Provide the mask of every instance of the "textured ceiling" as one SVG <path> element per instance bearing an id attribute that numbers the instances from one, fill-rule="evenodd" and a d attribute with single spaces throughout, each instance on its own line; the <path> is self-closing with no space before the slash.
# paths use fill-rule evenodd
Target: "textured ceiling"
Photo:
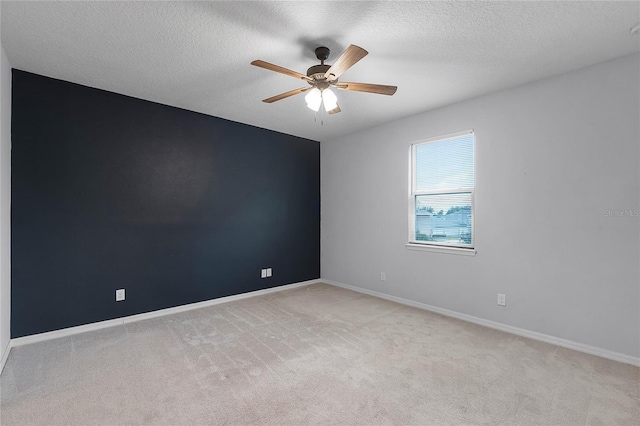
<path id="1" fill-rule="evenodd" d="M 11 67 L 321 141 L 329 139 L 381 123 L 635 52 L 640 50 L 640 37 L 630 35 L 630 28 L 640 21 L 640 2 L 201 2 L 0 2 L 1 40 Z M 336 91 L 343 112 L 314 123 L 314 113 L 306 108 L 302 94 L 269 105 L 260 100 L 305 85 L 295 79 L 249 65 L 252 60 L 260 59 L 301 72 L 317 62 L 312 50 L 322 44 L 332 49 L 329 64 L 351 43 L 367 49 L 370 54 L 343 75 L 341 80 L 396 85 L 399 91 L 392 97 L 365 93 Z"/>

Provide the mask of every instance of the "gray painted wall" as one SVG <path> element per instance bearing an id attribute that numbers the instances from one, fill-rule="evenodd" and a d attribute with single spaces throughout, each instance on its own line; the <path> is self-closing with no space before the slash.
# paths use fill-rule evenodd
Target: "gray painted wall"
<path id="1" fill-rule="evenodd" d="M 11 190 L 11 68 L 4 50 L 2 47 L 0 63 L 0 360 L 8 347 L 10 336 L 10 277 L 10 212 Z"/>
<path id="2" fill-rule="evenodd" d="M 616 211 L 639 210 L 639 180 L 640 56 L 636 54 L 418 115 L 321 144 L 322 249 L 321 260 L 323 278 L 387 294 L 636 357 L 640 355 L 639 217 L 614 215 Z M 408 220 L 408 146 L 413 141 L 473 128 L 476 136 L 476 257 L 407 250 Z M 497 293 L 506 293 L 507 307 L 497 306 Z M 571 221 L 557 221 L 557 217 L 571 217 Z M 386 281 L 380 281 L 380 272 L 386 272 Z"/>

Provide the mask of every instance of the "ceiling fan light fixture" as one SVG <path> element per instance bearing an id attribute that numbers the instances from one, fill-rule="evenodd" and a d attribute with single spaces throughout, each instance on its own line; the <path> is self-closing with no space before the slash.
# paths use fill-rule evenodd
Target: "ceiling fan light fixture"
<path id="1" fill-rule="evenodd" d="M 317 113 L 323 103 L 328 114 L 335 114 L 342 111 L 337 103 L 337 97 L 329 87 L 344 90 L 389 95 L 393 95 L 398 87 L 378 84 L 338 82 L 339 77 L 346 71 L 368 54 L 367 50 L 355 45 L 350 45 L 332 65 L 325 65 L 324 61 L 328 58 L 330 51 L 327 47 L 318 47 L 315 51 L 317 59 L 321 61 L 320 65 L 315 65 L 309 68 L 306 75 L 260 60 L 251 61 L 251 65 L 306 81 L 311 87 L 304 87 L 279 94 L 262 100 L 266 103 L 272 103 L 304 92 L 308 92 L 305 97 L 307 107 Z"/>
<path id="2" fill-rule="evenodd" d="M 328 112 L 335 109 L 337 106 L 337 98 L 335 94 L 329 88 L 322 90 L 322 98 L 325 109 Z"/>
<path id="3" fill-rule="evenodd" d="M 307 107 L 316 112 L 318 111 L 322 102 L 323 98 L 321 91 L 317 88 L 313 88 L 305 97 L 305 100 L 307 104 Z"/>

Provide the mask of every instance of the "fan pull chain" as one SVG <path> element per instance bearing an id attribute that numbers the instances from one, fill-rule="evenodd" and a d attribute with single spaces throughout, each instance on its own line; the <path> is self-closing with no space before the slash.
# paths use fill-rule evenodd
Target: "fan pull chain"
<path id="1" fill-rule="evenodd" d="M 319 109 L 320 113 L 320 123 L 322 127 L 324 124 L 324 109 L 322 108 Z M 318 119 L 318 113 L 316 110 L 314 113 L 314 123 L 317 123 Z"/>

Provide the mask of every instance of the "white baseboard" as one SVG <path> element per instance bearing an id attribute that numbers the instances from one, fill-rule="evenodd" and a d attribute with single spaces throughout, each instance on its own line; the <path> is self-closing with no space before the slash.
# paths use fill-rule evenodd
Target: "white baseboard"
<path id="1" fill-rule="evenodd" d="M 9 340 L 6 347 L 2 349 L 2 355 L 0 359 L 0 374 L 1 374 L 3 370 L 9 355 L 11 347 L 11 340 Z"/>
<path id="2" fill-rule="evenodd" d="M 200 302 L 109 320 L 18 338 L 11 339 L 0 359 L 0 374 L 4 367 L 9 355 L 11 348 L 27 344 L 39 342 L 125 324 L 187 311 L 257 296 L 320 283 L 325 283 L 350 290 L 447 316 L 517 335 L 575 350 L 581 352 L 640 367 L 640 358 L 635 357 L 532 331 L 472 316 L 379 292 L 324 279 L 316 279 L 307 281 L 261 290 Z"/>
<path id="3" fill-rule="evenodd" d="M 564 339 L 541 333 L 520 328 L 441 308 L 375 291 L 353 286 L 330 280 L 323 279 L 322 282 L 339 287 L 373 296 L 447 316 L 495 329 L 516 335 L 552 344 L 596 356 L 635 366 L 640 366 L 640 358 Z"/>
<path id="4" fill-rule="evenodd" d="M 234 301 L 238 300 L 310 285 L 321 282 L 320 278 L 266 289 L 199 302 L 124 317 L 116 319 L 102 321 L 33 335 L 11 339 L 2 362 L 4 367 L 5 359 L 8 355 L 10 348 L 24 345 L 68 336 L 101 329 L 159 317 Z"/>

